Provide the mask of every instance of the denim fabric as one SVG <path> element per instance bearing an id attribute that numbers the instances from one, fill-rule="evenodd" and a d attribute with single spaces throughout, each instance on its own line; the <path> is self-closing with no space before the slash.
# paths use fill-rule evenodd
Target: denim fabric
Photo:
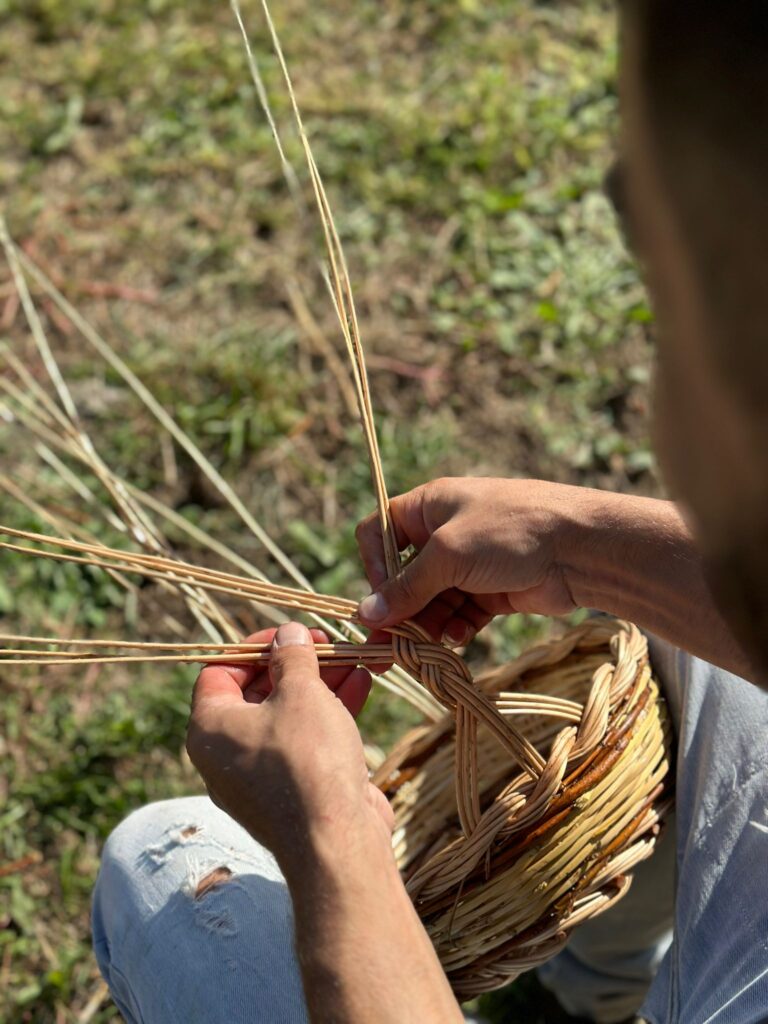
<path id="1" fill-rule="evenodd" d="M 635 868 L 631 888 L 619 903 L 601 915 L 576 929 L 564 951 L 538 969 L 538 975 L 543 985 L 555 993 L 560 1003 L 574 1016 L 586 1017 L 604 1024 L 612 1024 L 632 1018 L 641 1005 L 671 943 L 674 905 L 675 851 L 674 821 L 669 821 L 652 857 Z"/>
<path id="2" fill-rule="evenodd" d="M 579 928 L 564 952 L 539 970 L 541 980 L 569 1010 L 609 1024 L 627 1017 L 641 1005 L 643 991 L 652 982 L 639 1014 L 653 1024 L 757 1024 L 768 1021 L 768 745 L 768 694 L 742 680 L 649 636 L 652 664 L 662 683 L 677 735 L 677 816 L 653 856 L 637 870 L 629 894 L 605 915 Z"/>
<path id="3" fill-rule="evenodd" d="M 609 912 L 579 928 L 565 951 L 542 969 L 542 978 L 568 1009 L 602 1022 L 618 1021 L 634 1012 L 653 980 L 640 1013 L 653 1024 L 759 1024 L 768 1018 L 768 696 L 751 685 L 651 638 L 653 664 L 664 686 L 678 735 L 677 815 L 650 861 L 638 868 L 629 894 Z M 106 844 L 94 896 L 93 921 L 94 948 L 102 972 L 128 1024 L 237 1024 L 241 1022 L 305 1024 L 307 1018 L 292 941 L 292 909 L 285 884 L 271 855 L 205 797 L 153 804 L 132 814 L 115 831 Z M 211 889 L 200 884 L 217 867 L 227 876 Z"/>
<path id="4" fill-rule="evenodd" d="M 304 1024 L 308 1022 L 299 971 L 294 952 L 292 909 L 285 883 L 271 854 L 252 840 L 242 828 L 204 796 L 154 803 L 131 814 L 111 835 L 105 847 L 94 895 L 92 920 L 94 948 L 99 967 L 127 1024 L 236 1024 L 242 1021 L 269 1024 Z M 220 867 L 233 873 L 207 890 L 201 883 Z"/>

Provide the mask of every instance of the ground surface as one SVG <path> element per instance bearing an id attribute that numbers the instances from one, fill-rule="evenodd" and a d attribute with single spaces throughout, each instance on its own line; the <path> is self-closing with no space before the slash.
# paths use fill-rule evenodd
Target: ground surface
<path id="1" fill-rule="evenodd" d="M 657 488 L 648 439 L 649 311 L 601 188 L 617 129 L 614 22 L 610 3 L 479 3 L 474 0 L 276 1 L 274 11 L 348 255 L 367 347 L 387 477 L 393 493 L 446 473 L 525 475 L 653 493 Z M 0 0 L 0 189 L 12 232 L 156 393 L 232 483 L 268 532 L 321 590 L 358 597 L 364 592 L 353 539 L 354 523 L 371 508 L 371 491 L 347 382 L 327 348 L 344 355 L 317 263 L 321 238 L 312 217 L 301 217 L 287 192 L 271 140 L 254 100 L 229 4 L 187 0 Z M 127 810 L 151 799 L 200 789 L 181 753 L 192 672 L 148 670 L 28 673 L 0 671 L 0 1020 L 82 1022 L 113 1019 L 89 951 L 87 908 L 101 842 Z M 159 439 L 153 423 L 60 315 L 43 302 L 43 319 L 89 428 L 107 462 L 263 567 L 277 582 L 282 577 L 185 458 Z M 156 636 L 157 595 L 149 587 L 128 603 L 119 587 L 90 573 L 0 556 L 0 626 L 4 632 Z M 17 423 L 0 432 L 3 470 L 49 504 L 67 500 Z M 42 380 L 7 271 L 0 271 L 0 332 Z M 376 693 L 362 721 L 368 739 L 385 746 L 410 720 L 405 708 Z M 281 124 L 287 124 L 287 107 L 254 0 L 245 11 Z M 510 620 L 472 654 L 478 660 L 506 657 L 541 625 Z M 527 987 L 516 987 L 503 1019 L 534 1021 L 538 1012 Z M 39 527 L 40 521 L 3 497 L 0 521 Z M 299 167 L 295 138 L 288 151 Z"/>

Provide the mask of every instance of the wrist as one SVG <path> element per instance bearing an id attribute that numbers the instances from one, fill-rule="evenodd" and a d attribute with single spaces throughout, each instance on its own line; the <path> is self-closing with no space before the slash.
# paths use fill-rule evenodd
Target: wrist
<path id="1" fill-rule="evenodd" d="M 400 881 L 392 849 L 390 830 L 376 813 L 369 813 L 344 821 L 321 821 L 312 823 L 301 840 L 276 854 L 276 858 L 291 891 L 322 885 L 324 891 L 332 891 L 340 884 L 348 885 L 361 872 L 367 881 L 374 872 L 378 879 L 388 875 Z"/>
<path id="2" fill-rule="evenodd" d="M 614 534 L 610 541 L 612 549 L 621 530 L 616 520 L 620 518 L 620 512 L 613 500 L 621 497 L 589 488 L 566 487 L 557 505 L 557 516 L 554 532 L 554 559 L 567 589 L 576 607 L 595 607 L 592 601 L 595 590 L 600 588 L 605 572 L 605 550 L 609 534 Z"/>
<path id="3" fill-rule="evenodd" d="M 561 562 L 564 578 L 576 605 L 622 616 L 632 615 L 633 598 L 645 591 L 648 576 L 668 572 L 671 564 L 697 560 L 688 530 L 674 502 L 587 490 L 573 506 L 567 528 L 563 532 L 565 543 Z"/>
<path id="4" fill-rule="evenodd" d="M 324 1024 L 376 1020 L 386 1021 L 420 1020 L 461 1021 L 461 1015 L 433 947 L 409 897 L 395 863 L 389 831 L 381 819 L 313 829 L 301 858 L 289 857 L 283 867 L 293 903 L 296 953 L 301 970 L 311 1019 Z"/>

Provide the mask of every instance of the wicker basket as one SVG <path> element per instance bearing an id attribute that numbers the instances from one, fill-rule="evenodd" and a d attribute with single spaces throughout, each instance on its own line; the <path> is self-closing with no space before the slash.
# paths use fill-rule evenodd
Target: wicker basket
<path id="1" fill-rule="evenodd" d="M 413 729 L 397 745 L 373 779 L 390 799 L 395 814 L 394 849 L 406 885 L 458 997 L 467 998 L 500 986 L 559 952 L 574 926 L 605 910 L 625 893 L 631 881 L 630 870 L 653 851 L 662 818 L 670 806 L 670 730 L 665 706 L 650 672 L 646 640 L 635 626 L 608 618 L 591 619 L 551 643 L 531 649 L 515 661 L 475 679 L 475 685 L 536 749 L 546 763 L 543 769 L 510 770 L 511 755 L 489 728 L 476 729 L 468 761 L 457 740 L 457 714 L 448 712 L 442 722 Z M 478 814 L 470 829 L 460 823 L 455 782 L 470 769 L 477 777 Z"/>

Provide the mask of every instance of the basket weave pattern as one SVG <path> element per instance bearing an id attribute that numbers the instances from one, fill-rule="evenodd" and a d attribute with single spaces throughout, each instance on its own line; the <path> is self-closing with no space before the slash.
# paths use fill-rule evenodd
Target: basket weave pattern
<path id="1" fill-rule="evenodd" d="M 671 803 L 668 787 L 670 732 L 666 710 L 649 665 L 646 640 L 635 626 L 614 619 L 591 619 L 554 642 L 530 649 L 514 662 L 472 680 L 464 662 L 450 651 L 416 636 L 398 637 L 394 647 L 398 661 L 415 674 L 449 710 L 442 722 L 415 728 L 401 740 L 373 778 L 389 798 L 395 813 L 394 849 L 405 883 L 457 994 L 466 998 L 501 985 L 559 952 L 573 927 L 606 909 L 628 890 L 631 868 L 653 851 L 661 820 Z"/>

